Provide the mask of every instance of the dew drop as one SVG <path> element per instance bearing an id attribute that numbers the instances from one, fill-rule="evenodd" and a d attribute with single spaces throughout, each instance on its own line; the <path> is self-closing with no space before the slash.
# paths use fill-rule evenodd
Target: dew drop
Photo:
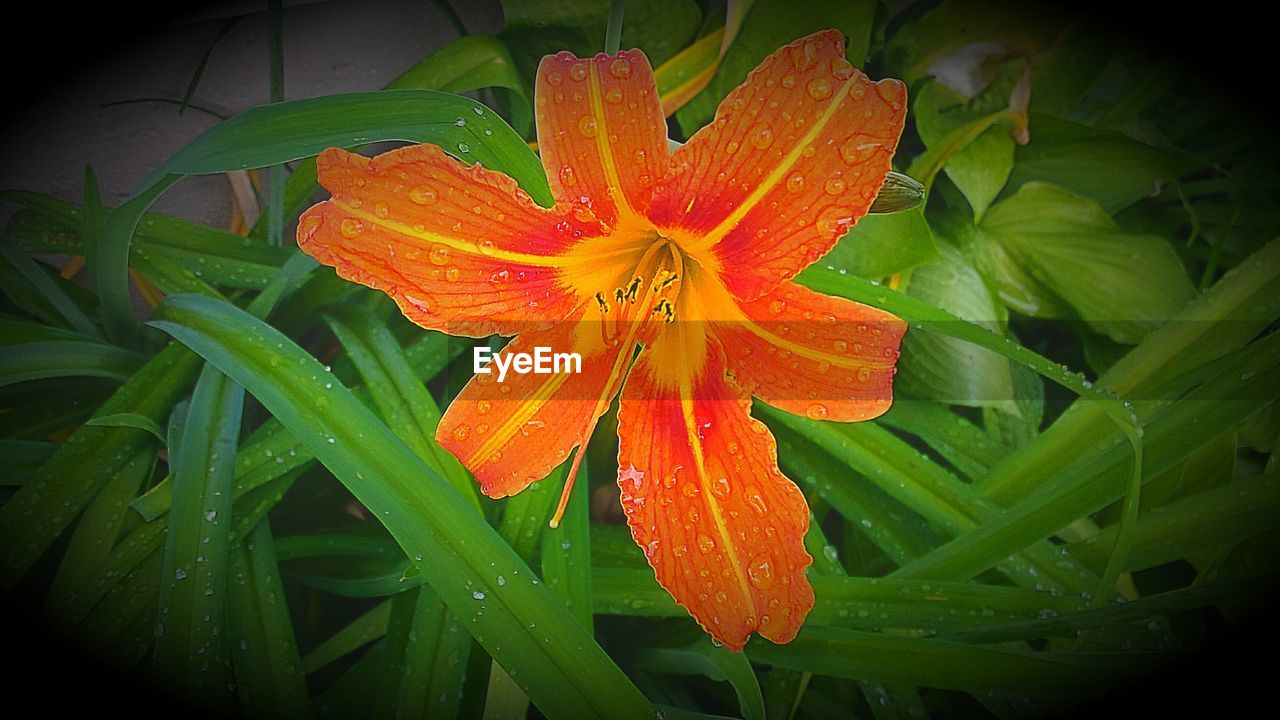
<path id="1" fill-rule="evenodd" d="M 616 59 L 610 66 L 610 72 L 614 77 L 622 79 L 629 77 L 631 75 L 632 71 L 631 65 L 625 60 L 621 59 Z"/>
<path id="2" fill-rule="evenodd" d="M 748 569 L 748 577 L 751 583 L 756 587 L 760 589 L 766 589 L 772 586 L 774 581 L 774 575 L 768 556 L 762 556 L 752 561 Z"/>
<path id="3" fill-rule="evenodd" d="M 481 253 L 487 255 L 493 255 L 496 249 L 495 244 L 492 240 L 484 239 L 477 245 Z"/>
<path id="4" fill-rule="evenodd" d="M 755 493 L 751 493 L 748 497 L 748 502 L 757 513 L 764 516 L 768 511 L 767 505 L 761 495 L 757 492 Z"/>
<path id="5" fill-rule="evenodd" d="M 579 132 L 584 136 L 588 138 L 595 138 L 598 132 L 597 122 L 593 116 L 583 116 L 578 123 Z"/>
<path id="6" fill-rule="evenodd" d="M 420 205 L 434 205 L 438 200 L 438 196 L 435 190 L 425 185 L 415 187 L 410 190 L 409 195 L 411 201 Z"/>
<path id="7" fill-rule="evenodd" d="M 715 496 L 722 499 L 727 498 L 730 494 L 731 489 L 730 484 L 726 477 L 721 477 L 713 481 L 712 491 Z"/>
<path id="8" fill-rule="evenodd" d="M 787 75 L 782 79 L 780 84 L 784 88 L 789 89 L 795 87 L 796 80 L 793 75 Z"/>
<path id="9" fill-rule="evenodd" d="M 561 74 L 557 72 L 551 72 L 545 77 L 548 84 L 554 87 L 558 87 L 562 85 L 563 81 L 563 78 Z"/>
<path id="10" fill-rule="evenodd" d="M 559 176 L 562 184 L 566 186 L 574 186 L 577 182 L 576 174 L 571 166 L 565 165 L 560 169 Z"/>
<path id="11" fill-rule="evenodd" d="M 476 409 L 479 414 L 487 414 L 492 408 L 492 403 L 486 400 L 482 400 L 477 403 Z"/>
<path id="12" fill-rule="evenodd" d="M 356 238 L 361 234 L 364 228 L 363 224 L 359 219 L 348 217 L 343 220 L 340 225 L 340 230 L 342 235 L 348 238 Z"/>
<path id="13" fill-rule="evenodd" d="M 389 218 L 389 209 L 386 203 L 379 202 L 375 204 L 375 213 L 377 217 L 384 219 Z"/>
<path id="14" fill-rule="evenodd" d="M 763 126 L 756 129 L 752 135 L 751 141 L 754 146 L 759 149 L 766 149 L 772 144 L 774 137 L 773 131 L 768 126 Z"/>
<path id="15" fill-rule="evenodd" d="M 431 263 L 440 266 L 447 264 L 450 258 L 450 252 L 448 247 L 440 244 L 436 244 L 432 248 L 429 254 L 429 259 Z"/>
<path id="16" fill-rule="evenodd" d="M 582 82 L 587 76 L 589 71 L 584 63 L 576 63 L 570 67 L 569 73 L 570 79 L 576 82 Z"/>
<path id="17" fill-rule="evenodd" d="M 455 266 L 451 266 L 445 270 L 445 279 L 451 283 L 456 282 L 460 279 L 461 271 Z"/>
<path id="18" fill-rule="evenodd" d="M 804 179 L 802 175 L 798 173 L 794 173 L 788 179 L 786 185 L 787 189 L 792 192 L 798 192 L 804 188 Z"/>
<path id="19" fill-rule="evenodd" d="M 818 403 L 812 403 L 806 409 L 806 416 L 812 419 L 818 420 L 825 419 L 828 415 L 828 410 L 825 405 Z"/>
<path id="20" fill-rule="evenodd" d="M 808 95 L 815 100 L 824 100 L 832 95 L 832 87 L 830 81 L 825 78 L 820 78 L 811 79 L 807 84 L 806 88 Z"/>
<path id="21" fill-rule="evenodd" d="M 712 552 L 716 547 L 716 543 L 712 538 L 705 534 L 700 533 L 697 537 L 697 542 L 699 550 L 704 554 Z"/>
<path id="22" fill-rule="evenodd" d="M 740 147 L 738 141 L 731 141 L 726 144 L 725 149 L 726 154 L 734 154 Z"/>
<path id="23" fill-rule="evenodd" d="M 469 426 L 465 425 L 460 425 L 454 430 L 453 434 L 456 439 L 463 442 L 468 437 L 470 430 Z"/>
<path id="24" fill-rule="evenodd" d="M 857 380 L 864 383 L 868 381 L 871 375 L 871 371 L 869 367 L 863 366 L 858 369 L 856 375 Z"/>
<path id="25" fill-rule="evenodd" d="M 621 102 L 623 98 L 623 94 L 621 90 L 617 88 L 612 88 L 604 94 L 605 101 L 611 104 L 617 104 Z"/>
<path id="26" fill-rule="evenodd" d="M 846 188 L 846 183 L 841 177 L 831 177 L 825 184 L 824 189 L 827 194 L 835 196 L 844 192 Z"/>
<path id="27" fill-rule="evenodd" d="M 851 63 L 843 58 L 835 58 L 830 61 L 829 67 L 833 76 L 840 80 L 845 80 L 852 76 L 854 69 Z"/>

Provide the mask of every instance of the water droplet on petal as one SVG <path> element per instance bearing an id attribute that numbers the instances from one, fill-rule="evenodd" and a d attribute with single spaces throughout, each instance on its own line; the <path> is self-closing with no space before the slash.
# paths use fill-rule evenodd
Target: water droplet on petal
<path id="1" fill-rule="evenodd" d="M 578 123 L 579 132 L 584 136 L 588 138 L 594 138 L 598 133 L 597 122 L 593 116 L 583 116 Z"/>
<path id="2" fill-rule="evenodd" d="M 820 214 L 816 224 L 818 231 L 825 234 L 834 233 L 840 235 L 844 235 L 853 221 L 852 211 L 844 207 L 835 206 L 825 210 Z"/>
<path id="3" fill-rule="evenodd" d="M 557 87 L 562 85 L 563 79 L 562 75 L 557 72 L 551 72 L 546 77 L 547 84 Z"/>
<path id="4" fill-rule="evenodd" d="M 610 66 L 610 72 L 614 77 L 622 79 L 630 76 L 632 71 L 631 65 L 625 59 L 616 59 Z"/>
<path id="5" fill-rule="evenodd" d="M 716 544 L 714 540 L 705 534 L 700 533 L 697 537 L 697 541 L 700 552 L 704 553 L 709 553 L 716 548 Z"/>
<path id="6" fill-rule="evenodd" d="M 726 477 L 721 477 L 713 481 L 712 491 L 715 496 L 722 499 L 726 499 L 730 494 L 731 489 L 730 484 Z"/>
<path id="7" fill-rule="evenodd" d="M 385 219 L 389 217 L 389 209 L 386 203 L 379 202 L 375 204 L 375 213 L 377 217 Z"/>
<path id="8" fill-rule="evenodd" d="M 469 426 L 465 425 L 460 425 L 454 430 L 453 434 L 456 439 L 463 442 L 469 435 Z"/>
<path id="9" fill-rule="evenodd" d="M 451 266 L 445 270 L 445 279 L 450 283 L 456 282 L 460 279 L 461 271 L 455 266 Z"/>
<path id="10" fill-rule="evenodd" d="M 759 149 L 766 149 L 772 144 L 774 137 L 773 130 L 765 125 L 756 129 L 752 135 L 751 140 L 753 145 Z"/>
<path id="11" fill-rule="evenodd" d="M 804 179 L 802 175 L 798 173 L 794 173 L 788 179 L 786 185 L 787 189 L 792 192 L 798 192 L 804 188 Z"/>
<path id="12" fill-rule="evenodd" d="M 748 577 L 751 583 L 756 587 L 760 589 L 766 589 L 772 586 L 775 579 L 769 558 L 766 556 L 761 556 L 753 560 L 748 568 Z"/>
<path id="13" fill-rule="evenodd" d="M 825 419 L 828 415 L 828 410 L 825 405 L 818 403 L 812 403 L 806 409 L 806 416 L 812 419 L 818 420 Z"/>
<path id="14" fill-rule="evenodd" d="M 854 69 L 851 63 L 843 58 L 835 58 L 830 61 L 829 67 L 832 75 L 838 79 L 843 80 L 847 79 L 852 76 Z"/>
<path id="15" fill-rule="evenodd" d="M 432 205 L 436 203 L 438 199 L 437 193 L 430 187 L 424 185 L 412 188 L 409 192 L 410 201 L 420 205 Z"/>
<path id="16" fill-rule="evenodd" d="M 791 75 L 787 75 L 782 79 L 780 84 L 784 88 L 789 89 L 794 87 L 796 82 L 795 76 Z"/>
<path id="17" fill-rule="evenodd" d="M 361 234 L 364 228 L 363 223 L 358 219 L 349 217 L 344 219 L 340 225 L 340 230 L 342 235 L 348 238 L 356 238 Z"/>
<path id="18" fill-rule="evenodd" d="M 824 100 L 832 95 L 832 87 L 830 81 L 825 78 L 814 78 L 807 83 L 806 88 L 808 95 L 815 100 Z"/>
<path id="19" fill-rule="evenodd" d="M 587 76 L 589 71 L 584 63 L 576 63 L 570 67 L 569 75 L 572 80 L 576 82 L 582 82 Z"/>
<path id="20" fill-rule="evenodd" d="M 825 184 L 824 189 L 827 194 L 835 196 L 840 194 L 846 190 L 846 182 L 841 177 L 831 177 Z"/>
<path id="21" fill-rule="evenodd" d="M 620 103 L 623 98 L 623 94 L 621 90 L 617 88 L 611 88 L 604 94 L 605 101 L 611 104 L 615 104 Z"/>
<path id="22" fill-rule="evenodd" d="M 436 244 L 432 248 L 429 255 L 430 262 L 435 265 L 442 266 L 448 263 L 450 258 L 450 252 L 448 247 L 440 244 Z"/>
<path id="23" fill-rule="evenodd" d="M 576 184 L 577 182 L 576 174 L 571 166 L 566 165 L 561 168 L 559 175 L 562 184 L 566 186 L 571 186 Z"/>

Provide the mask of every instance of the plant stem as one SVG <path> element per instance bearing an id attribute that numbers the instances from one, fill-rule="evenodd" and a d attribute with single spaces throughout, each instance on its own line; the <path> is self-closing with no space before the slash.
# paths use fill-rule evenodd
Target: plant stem
<path id="1" fill-rule="evenodd" d="M 604 50 L 606 54 L 614 54 L 620 51 L 622 27 L 625 11 L 626 0 L 610 0 L 610 8 L 606 31 Z"/>

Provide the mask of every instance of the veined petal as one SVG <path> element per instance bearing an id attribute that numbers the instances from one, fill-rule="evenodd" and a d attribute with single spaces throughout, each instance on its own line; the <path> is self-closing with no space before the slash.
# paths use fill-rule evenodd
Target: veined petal
<path id="1" fill-rule="evenodd" d="M 565 208 L 547 210 L 536 205 L 508 176 L 476 166 L 469 168 L 433 145 L 416 145 L 393 150 L 371 159 L 338 149 L 327 150 L 318 157 L 318 178 L 334 197 L 307 210 L 300 219 L 297 234 L 299 246 L 322 263 L 333 266 L 342 277 L 387 292 L 410 320 L 426 328 L 477 337 L 498 333 L 508 335 L 566 318 L 584 299 L 563 275 L 570 262 L 561 255 L 573 245 L 578 253 L 599 231 L 595 223 L 581 223 Z"/>
<path id="2" fill-rule="evenodd" d="M 720 268 L 729 289 L 742 299 L 755 299 L 824 255 L 870 207 L 886 176 L 906 115 L 906 87 L 898 80 L 871 81 L 845 59 L 843 37 L 832 29 L 797 40 L 772 54 L 720 103 L 715 119 L 672 155 L 670 171 L 657 186 L 648 214 L 659 230 L 706 265 Z"/>
<path id="3" fill-rule="evenodd" d="M 498 354 L 505 357 L 521 353 L 534 354 L 539 346 L 551 353 L 579 353 L 581 372 L 518 373 L 511 369 L 500 382 L 496 360 L 489 365 L 490 372 L 476 374 L 447 409 L 438 425 L 436 439 L 442 446 L 454 454 L 475 476 L 486 496 L 497 498 L 512 495 L 547 475 L 567 458 L 570 451 L 582 441 L 621 385 L 617 364 L 623 343 L 603 341 L 598 313 L 590 309 L 547 330 L 522 332 Z M 608 399 L 603 403 L 598 402 L 604 394 Z"/>
<path id="4" fill-rule="evenodd" d="M 739 651 L 754 631 L 779 644 L 793 639 L 815 600 L 804 571 L 813 561 L 802 545 L 810 516 L 802 492 L 777 469 L 776 442 L 764 425 L 749 417 L 750 398 L 726 376 L 722 350 L 714 343 L 707 347 L 700 363 L 686 362 L 682 343 L 707 341 L 696 325 L 677 324 L 644 351 L 634 366 L 623 390 L 619 415 L 619 481 L 623 506 L 634 539 L 644 550 L 660 584 L 720 643 Z"/>
<path id="5" fill-rule="evenodd" d="M 622 51 L 614 55 L 599 54 L 590 59 L 580 59 L 567 51 L 545 57 L 538 67 L 535 95 L 535 110 L 541 159 L 557 202 L 571 204 L 579 214 L 592 213 L 609 226 L 639 222 L 648 206 L 655 183 L 667 169 L 669 155 L 666 125 L 652 70 L 646 56 L 638 51 Z"/>
<path id="6" fill-rule="evenodd" d="M 892 401 L 892 380 L 906 323 L 890 313 L 852 301 L 820 294 L 788 281 L 759 298 L 749 302 L 733 301 L 740 316 L 732 320 L 711 322 L 712 330 L 725 349 L 731 374 L 746 391 L 779 408 L 816 419 L 850 422 L 875 418 L 888 410 Z"/>

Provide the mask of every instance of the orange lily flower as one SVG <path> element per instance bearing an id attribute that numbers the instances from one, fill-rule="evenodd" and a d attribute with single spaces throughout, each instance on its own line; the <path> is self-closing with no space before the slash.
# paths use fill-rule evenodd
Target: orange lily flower
<path id="1" fill-rule="evenodd" d="M 750 413 L 750 396 L 812 418 L 847 422 L 873 418 L 887 410 L 904 323 L 884 311 L 811 291 L 789 280 L 824 254 L 871 205 L 887 173 L 905 120 L 905 86 L 897 80 L 871 81 L 845 59 L 841 33 L 826 30 L 796 41 L 771 54 L 721 105 L 714 121 L 672 152 L 650 64 L 639 50 L 580 59 L 567 52 L 544 58 L 537 72 L 535 103 L 539 148 L 557 204 L 542 209 L 503 174 L 458 162 L 431 144 L 400 148 L 371 159 L 333 148 L 319 156 L 319 179 L 333 196 L 304 213 L 298 229 L 299 246 L 346 278 L 389 293 L 409 319 L 426 328 L 473 337 L 516 335 L 501 354 L 532 353 L 537 346 L 581 355 L 579 373 L 477 374 L 447 409 L 436 439 L 464 462 L 490 498 L 508 497 L 547 475 L 587 442 L 599 418 L 620 393 L 618 486 L 630 529 L 660 583 L 719 643 L 739 651 L 754 631 L 779 644 L 793 639 L 815 600 L 804 570 L 813 562 L 803 545 L 810 514 L 802 492 L 778 470 L 775 439 Z M 579 449 L 568 478 L 571 484 L 584 451 Z"/>

